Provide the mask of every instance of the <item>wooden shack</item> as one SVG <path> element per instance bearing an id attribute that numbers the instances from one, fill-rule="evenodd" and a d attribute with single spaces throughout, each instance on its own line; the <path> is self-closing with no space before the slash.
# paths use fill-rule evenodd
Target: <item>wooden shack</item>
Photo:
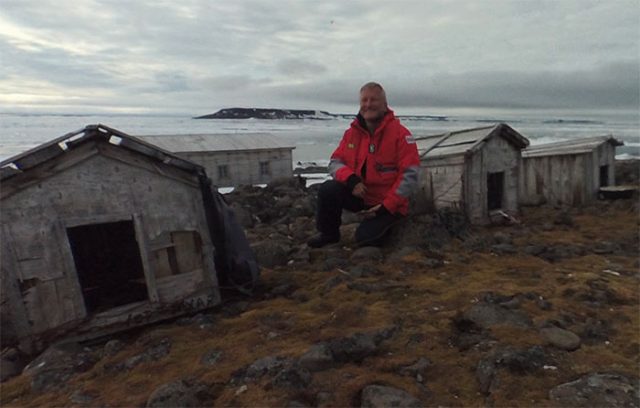
<path id="1" fill-rule="evenodd" d="M 597 198 L 599 188 L 615 185 L 615 155 L 616 147 L 624 144 L 610 135 L 572 140 L 531 146 L 522 151 L 523 161 L 523 170 L 521 174 L 521 204 L 534 205 L 545 203 L 556 205 L 577 206 L 589 203 Z"/>
<path id="2" fill-rule="evenodd" d="M 208 228 L 199 181 L 204 169 L 200 166 L 114 129 L 101 125 L 92 125 L 49 142 L 0 163 L 2 188 L 0 194 L 0 206 L 2 214 L 1 245 L 2 302 L 0 306 L 3 344 L 18 342 L 25 350 L 36 348 L 61 335 L 79 338 L 92 337 L 213 306 L 220 301 L 214 262 L 214 249 Z"/>
<path id="3" fill-rule="evenodd" d="M 420 188 L 415 200 L 416 211 L 427 211 L 450 207 L 463 211 L 473 224 L 486 224 L 491 222 L 491 214 L 500 211 L 511 216 L 518 212 L 519 194 L 518 184 L 521 161 L 520 151 L 529 144 L 527 139 L 506 124 L 501 123 L 489 126 L 462 130 L 432 136 L 416 137 L 421 162 Z"/>
<path id="4" fill-rule="evenodd" d="M 215 185 L 219 187 L 232 187 L 240 185 L 266 184 L 275 179 L 293 176 L 292 151 L 294 146 L 273 135 L 264 133 L 250 133 L 246 134 L 196 134 L 139 136 L 144 140 L 201 165 L 205 168 L 208 175 Z"/>

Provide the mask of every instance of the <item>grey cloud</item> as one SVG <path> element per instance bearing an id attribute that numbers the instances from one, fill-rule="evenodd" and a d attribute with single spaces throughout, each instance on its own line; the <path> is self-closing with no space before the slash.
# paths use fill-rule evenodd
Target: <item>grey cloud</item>
<path id="1" fill-rule="evenodd" d="M 428 77 L 420 77 L 414 73 L 410 77 L 384 78 L 380 79 L 388 94 L 390 105 L 398 107 L 417 108 L 428 107 L 547 108 L 637 108 L 640 104 L 640 80 L 636 61 L 625 61 L 601 66 L 592 70 L 559 72 L 551 71 L 520 72 L 516 71 L 472 71 L 462 74 L 439 73 Z M 349 81 L 326 81 L 309 83 L 299 86 L 281 87 L 275 91 L 280 96 L 300 100 L 312 101 L 321 105 L 357 105 L 357 91 L 362 81 L 351 80 Z"/>
<path id="2" fill-rule="evenodd" d="M 327 67 L 323 65 L 299 59 L 286 59 L 278 62 L 277 64 L 277 68 L 279 72 L 286 75 L 295 77 L 298 76 L 304 76 L 321 74 L 327 72 Z"/>

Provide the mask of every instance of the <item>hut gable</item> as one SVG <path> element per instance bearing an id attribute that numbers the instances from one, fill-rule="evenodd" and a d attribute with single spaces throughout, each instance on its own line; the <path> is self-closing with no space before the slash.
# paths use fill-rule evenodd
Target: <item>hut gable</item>
<path id="1" fill-rule="evenodd" d="M 252 133 L 248 134 L 194 134 L 172 135 L 147 135 L 138 137 L 146 141 L 194 162 L 204 166 L 209 176 L 218 187 L 229 187 L 244 184 L 265 184 L 277 178 L 292 176 L 292 150 L 296 147 L 274 135 L 263 133 Z"/>
<path id="2" fill-rule="evenodd" d="M 92 125 L 49 142 L 0 163 L 2 187 L 0 202 L 3 218 L 1 267 L 3 292 L 7 299 L 1 305 L 3 341 L 20 341 L 26 349 L 65 332 L 82 337 L 91 337 L 214 305 L 220 301 L 213 259 L 213 250 L 200 191 L 199 177 L 205 173 L 202 167 L 139 139 L 102 125 Z"/>
<path id="3" fill-rule="evenodd" d="M 529 205 L 541 204 L 547 202 L 556 205 L 579 206 L 595 200 L 601 187 L 611 186 L 615 184 L 615 149 L 624 144 L 612 136 L 607 135 L 543 144 L 532 146 L 522 151 L 523 161 L 523 169 L 520 182 L 521 188 L 521 203 Z"/>
<path id="4" fill-rule="evenodd" d="M 518 211 L 518 177 L 520 165 L 520 150 L 529 144 L 528 140 L 505 123 L 490 126 L 468 129 L 437 135 L 416 138 L 421 159 L 422 172 L 420 197 L 416 199 L 418 209 L 437 209 L 445 207 L 453 207 L 464 211 L 472 222 L 482 224 L 490 221 L 489 213 L 495 209 L 513 213 Z"/>

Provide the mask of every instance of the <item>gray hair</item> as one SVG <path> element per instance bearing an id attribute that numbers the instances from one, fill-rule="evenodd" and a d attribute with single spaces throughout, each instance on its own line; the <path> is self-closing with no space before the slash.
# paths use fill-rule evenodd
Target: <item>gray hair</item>
<path id="1" fill-rule="evenodd" d="M 364 90 L 371 89 L 375 89 L 380 91 L 385 102 L 386 103 L 387 102 L 386 93 L 384 89 L 379 83 L 375 82 L 369 82 L 365 84 L 360 88 L 360 92 L 361 94 Z"/>

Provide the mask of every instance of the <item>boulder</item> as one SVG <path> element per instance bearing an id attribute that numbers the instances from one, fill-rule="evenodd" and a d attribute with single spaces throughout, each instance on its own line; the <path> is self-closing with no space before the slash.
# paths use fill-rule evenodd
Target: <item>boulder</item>
<path id="1" fill-rule="evenodd" d="M 361 399 L 361 407 L 372 408 L 397 407 L 421 407 L 424 405 L 421 402 L 410 394 L 403 390 L 391 387 L 379 385 L 369 385 L 362 390 Z"/>
<path id="2" fill-rule="evenodd" d="M 222 356 L 222 351 L 217 349 L 213 349 L 208 351 L 201 357 L 200 362 L 202 365 L 209 366 L 213 366 L 219 361 Z"/>
<path id="3" fill-rule="evenodd" d="M 332 367 L 334 363 L 333 356 L 326 344 L 322 343 L 314 345 L 299 358 L 298 363 L 300 366 L 312 372 L 319 371 Z"/>
<path id="4" fill-rule="evenodd" d="M 312 377 L 309 371 L 304 368 L 294 364 L 293 366 L 286 367 L 277 373 L 271 382 L 273 386 L 286 389 L 297 390 L 304 390 L 312 382 Z"/>
<path id="5" fill-rule="evenodd" d="M 356 263 L 366 261 L 379 261 L 383 259 L 383 254 L 380 248 L 376 247 L 363 247 L 358 249 L 353 252 L 350 258 L 351 262 Z"/>
<path id="6" fill-rule="evenodd" d="M 148 399 L 146 407 L 164 407 L 168 408 L 179 407 L 198 407 L 210 405 L 211 401 L 211 397 L 206 386 L 202 384 L 185 380 L 179 380 L 161 386 L 154 390 Z"/>
<path id="7" fill-rule="evenodd" d="M 24 368 L 23 373 L 31 378 L 31 387 L 34 392 L 44 392 L 64 385 L 68 379 L 74 375 L 89 370 L 97 362 L 98 358 L 91 350 L 83 348 L 78 343 L 65 343 L 51 346 Z"/>
<path id="8" fill-rule="evenodd" d="M 581 340 L 579 336 L 572 332 L 561 328 L 555 327 L 548 328 L 544 328 L 540 330 L 541 334 L 548 343 L 549 344 L 563 350 L 571 351 L 575 350 L 579 348 L 581 344 Z"/>
<path id="9" fill-rule="evenodd" d="M 592 373 L 584 376 L 577 380 L 559 385 L 550 390 L 549 394 L 549 398 L 562 406 L 581 407 L 638 407 L 640 399 L 640 390 L 638 386 L 638 379 L 633 379 L 623 375 L 614 373 Z"/>
<path id="10" fill-rule="evenodd" d="M 3 382 L 7 380 L 20 374 L 25 366 L 26 364 L 26 357 L 18 350 L 14 348 L 8 348 L 3 350 L 0 355 L 0 382 Z"/>
<path id="11" fill-rule="evenodd" d="M 522 311 L 509 308 L 499 305 L 482 302 L 475 305 L 463 313 L 463 319 L 467 320 L 479 327 L 483 329 L 487 329 L 496 324 L 526 328 L 531 327 L 532 323 L 531 319 Z"/>
<path id="12" fill-rule="evenodd" d="M 365 358 L 376 353 L 377 351 L 377 346 L 375 340 L 375 335 L 369 334 L 357 333 L 352 336 L 334 339 L 329 341 L 327 344 L 327 348 L 333 357 L 334 361 L 342 363 L 351 362 L 361 362 Z"/>

